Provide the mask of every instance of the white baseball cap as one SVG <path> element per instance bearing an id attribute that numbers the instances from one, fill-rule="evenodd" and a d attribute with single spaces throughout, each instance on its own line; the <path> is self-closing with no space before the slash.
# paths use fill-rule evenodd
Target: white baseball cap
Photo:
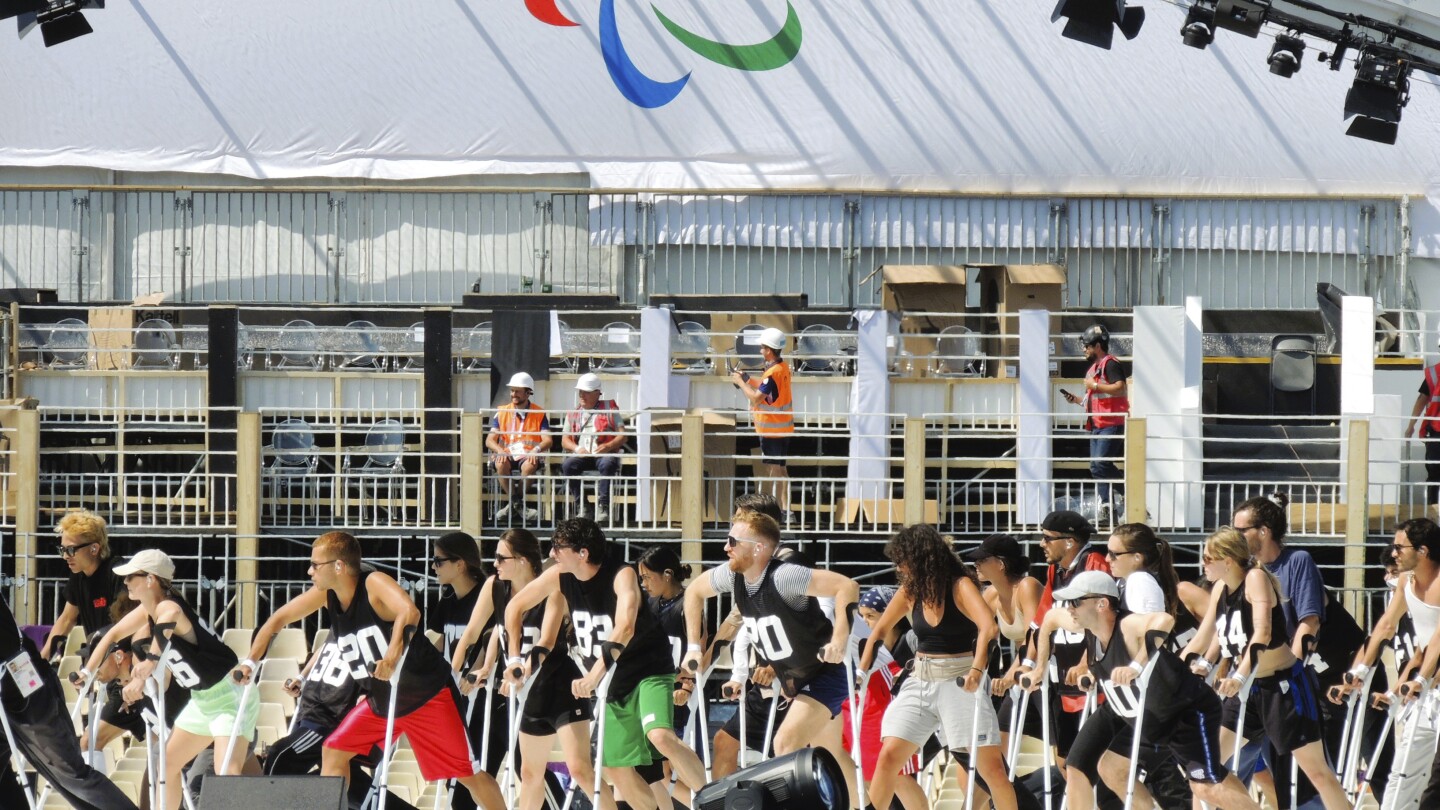
<path id="1" fill-rule="evenodd" d="M 535 386 L 534 378 L 528 373 L 524 372 L 516 372 L 510 379 L 508 383 L 508 387 L 513 388 L 525 388 L 533 391 Z"/>
<path id="2" fill-rule="evenodd" d="M 762 346 L 768 347 L 777 351 L 783 350 L 786 344 L 787 339 L 785 333 L 777 328 L 771 327 L 763 330 L 760 335 L 759 342 Z"/>
<path id="3" fill-rule="evenodd" d="M 151 574 L 164 580 L 169 581 L 173 580 L 175 572 L 175 565 L 168 555 L 156 549 L 147 549 L 139 552 L 130 558 L 127 562 L 117 566 L 113 569 L 115 574 L 123 577 L 138 573 Z"/>
<path id="4" fill-rule="evenodd" d="M 575 386 L 576 390 L 586 392 L 593 392 L 600 391 L 602 387 L 602 383 L 600 377 L 594 373 L 587 373 L 579 377 Z"/>

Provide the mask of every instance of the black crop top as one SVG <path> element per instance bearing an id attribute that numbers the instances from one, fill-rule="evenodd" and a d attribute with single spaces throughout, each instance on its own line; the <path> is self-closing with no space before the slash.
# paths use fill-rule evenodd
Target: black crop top
<path id="1" fill-rule="evenodd" d="M 1254 635 L 1253 611 L 1245 596 L 1243 582 L 1241 588 L 1231 593 L 1227 585 L 1222 592 L 1216 624 L 1222 659 L 1240 660 Z M 1277 599 L 1270 612 L 1270 639 L 1264 650 L 1275 649 L 1287 645 L 1285 615 L 1280 602 L 1279 593 L 1272 590 Z"/>
<path id="2" fill-rule="evenodd" d="M 917 652 L 938 655 L 974 652 L 978 635 L 978 628 L 959 608 L 954 606 L 953 589 L 947 591 L 943 604 L 944 612 L 938 625 L 931 625 L 925 616 L 923 604 L 917 601 L 912 611 L 911 622 L 918 639 Z"/>

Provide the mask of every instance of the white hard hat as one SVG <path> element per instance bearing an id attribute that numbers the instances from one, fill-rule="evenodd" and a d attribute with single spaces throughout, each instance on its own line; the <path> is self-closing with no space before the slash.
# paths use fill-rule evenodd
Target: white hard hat
<path id="1" fill-rule="evenodd" d="M 510 379 L 508 383 L 508 387 L 513 388 L 524 388 L 534 390 L 535 384 L 533 377 L 529 373 L 523 372 L 516 372 Z"/>
<path id="2" fill-rule="evenodd" d="M 601 379 L 596 373 L 587 373 L 579 377 L 575 386 L 576 390 L 586 392 L 593 392 L 600 391 L 602 387 Z"/>
<path id="3" fill-rule="evenodd" d="M 786 336 L 784 332 L 777 328 L 771 327 L 763 330 L 760 335 L 759 342 L 762 346 L 768 347 L 777 351 L 784 350 L 786 343 Z"/>

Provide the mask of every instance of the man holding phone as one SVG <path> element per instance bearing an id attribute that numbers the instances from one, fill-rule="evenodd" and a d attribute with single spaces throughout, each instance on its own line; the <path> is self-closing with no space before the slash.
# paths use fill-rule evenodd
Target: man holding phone
<path id="1" fill-rule="evenodd" d="M 1084 379 L 1086 394 L 1080 398 L 1062 388 L 1061 393 L 1069 403 L 1083 405 L 1087 414 L 1084 427 L 1090 434 L 1090 471 L 1097 484 L 1097 493 L 1100 503 L 1096 518 L 1098 524 L 1111 524 L 1113 508 L 1112 491 L 1123 498 L 1123 487 L 1116 482 L 1122 475 L 1113 460 L 1122 454 L 1124 426 L 1129 407 L 1127 388 L 1129 374 L 1121 362 L 1109 352 L 1110 334 L 1104 325 L 1095 324 L 1086 329 L 1082 337 L 1086 360 L 1092 362 Z"/>

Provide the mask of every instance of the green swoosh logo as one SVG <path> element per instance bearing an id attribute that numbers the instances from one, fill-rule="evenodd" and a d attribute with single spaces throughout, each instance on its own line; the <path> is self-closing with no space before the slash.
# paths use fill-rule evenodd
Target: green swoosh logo
<path id="1" fill-rule="evenodd" d="M 783 67 L 792 61 L 800 50 L 802 37 L 801 24 L 793 5 L 787 2 L 787 18 L 781 29 L 770 39 L 760 43 L 745 45 L 733 45 L 709 39 L 686 29 L 667 17 L 652 4 L 652 9 L 662 24 L 677 40 L 699 55 L 724 66 L 749 71 L 764 71 Z"/>

